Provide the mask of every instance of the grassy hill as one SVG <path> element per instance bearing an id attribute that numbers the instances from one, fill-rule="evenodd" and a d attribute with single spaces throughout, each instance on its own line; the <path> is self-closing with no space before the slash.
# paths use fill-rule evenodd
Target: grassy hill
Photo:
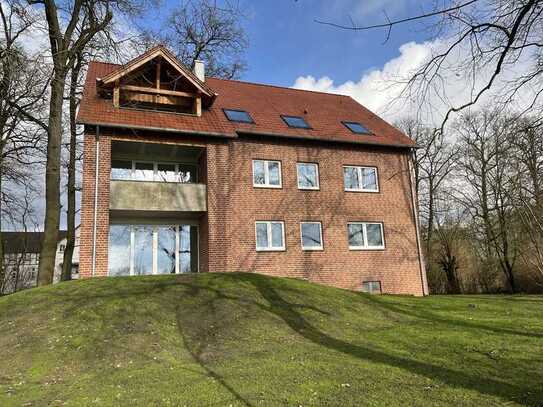
<path id="1" fill-rule="evenodd" d="M 371 296 L 321 286 L 301 281 L 248 274 L 201 274 L 193 275 L 98 279 L 67 283 L 31 290 L 0 298 L 0 405 L 175 405 L 328 406 L 381 405 L 543 405 L 543 298 L 524 296 L 475 296 L 418 298 L 389 296 Z"/>

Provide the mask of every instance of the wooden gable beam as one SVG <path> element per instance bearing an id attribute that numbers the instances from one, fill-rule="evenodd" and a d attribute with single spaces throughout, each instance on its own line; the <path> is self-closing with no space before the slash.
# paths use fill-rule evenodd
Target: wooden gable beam
<path id="1" fill-rule="evenodd" d="M 115 83 L 114 89 L 113 92 L 113 104 L 115 108 L 119 108 L 120 106 L 120 88 L 118 79 Z"/>
<path id="2" fill-rule="evenodd" d="M 195 98 L 198 94 L 196 93 L 185 92 L 179 91 L 175 91 L 163 89 L 159 89 L 148 87 L 137 86 L 131 85 L 124 85 L 120 86 L 121 91 L 122 90 L 145 93 L 154 94 L 167 95 L 171 96 L 184 97 Z"/>
<path id="3" fill-rule="evenodd" d="M 161 67 L 161 62 L 160 58 L 157 62 L 156 69 L 156 89 L 160 89 L 160 85 Z"/>
<path id="4" fill-rule="evenodd" d="M 158 48 L 156 51 L 151 53 L 145 57 L 131 64 L 130 63 L 125 67 L 117 72 L 107 75 L 102 80 L 104 85 L 110 83 L 120 80 L 120 78 L 126 75 L 147 63 L 156 57 L 160 57 L 171 65 L 201 92 L 211 97 L 213 96 L 213 93 L 203 88 L 201 84 L 191 77 L 191 73 L 177 61 L 167 53 Z"/>
<path id="5" fill-rule="evenodd" d="M 195 100 L 194 98 L 193 113 L 199 117 L 202 115 L 202 99 L 200 94 L 196 96 Z"/>

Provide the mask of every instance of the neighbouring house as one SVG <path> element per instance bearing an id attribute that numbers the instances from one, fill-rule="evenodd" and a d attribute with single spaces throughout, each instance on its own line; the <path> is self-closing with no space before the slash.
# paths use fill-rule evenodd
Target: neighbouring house
<path id="1" fill-rule="evenodd" d="M 34 287 L 37 283 L 39 259 L 43 237 L 43 232 L 2 232 L 0 245 L 3 244 L 3 275 L 0 281 L 0 293 L 6 294 L 23 289 Z M 63 261 L 66 244 L 66 231 L 60 231 L 55 258 L 54 283 L 59 282 L 62 270 Z M 72 260 L 72 279 L 77 279 L 79 275 L 79 226 L 76 230 L 75 245 Z"/>
<path id="2" fill-rule="evenodd" d="M 202 272 L 251 272 L 299 278 L 348 289 L 382 293 L 427 294 L 427 284 L 418 240 L 417 219 L 410 163 L 413 141 L 349 97 L 232 80 L 206 78 L 202 62 L 196 62 L 193 71 L 182 65 L 169 50 L 159 45 L 124 65 L 90 62 L 77 122 L 84 125 L 84 156 L 81 224 L 80 277 Z"/>

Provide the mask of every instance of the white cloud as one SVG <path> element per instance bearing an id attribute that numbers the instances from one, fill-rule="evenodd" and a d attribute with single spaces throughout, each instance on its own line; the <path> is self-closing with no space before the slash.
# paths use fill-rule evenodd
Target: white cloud
<path id="1" fill-rule="evenodd" d="M 399 48 L 400 56 L 390 60 L 380 69 L 374 69 L 363 74 L 357 81 L 352 80 L 336 85 L 330 77 L 326 76 L 317 79 L 310 75 L 297 78 L 293 86 L 295 88 L 348 95 L 352 97 L 371 110 L 389 116 L 395 116 L 394 107 L 389 104 L 399 96 L 404 87 L 399 81 L 415 71 L 431 54 L 432 49 L 440 45 L 440 41 L 420 43 L 410 42 L 403 45 Z"/>
<path id="2" fill-rule="evenodd" d="M 317 78 L 311 75 L 298 77 L 293 84 L 294 88 L 349 95 L 368 108 L 392 122 L 407 115 L 417 116 L 428 123 L 440 123 L 445 113 L 450 108 L 469 101 L 474 89 L 480 89 L 488 79 L 493 66 L 480 67 L 477 74 L 474 78 L 470 72 L 456 63 L 467 57 L 469 51 L 461 48 L 456 49 L 444 63 L 441 78 L 424 94 L 405 94 L 405 81 L 413 75 L 428 59 L 447 46 L 447 41 L 440 39 L 423 43 L 409 42 L 399 47 L 400 55 L 388 61 L 381 67 L 361 74 L 360 79 L 350 80 L 337 85 L 329 75 Z M 531 55 L 524 55 L 521 59 L 504 71 L 493 87 L 481 100 L 479 106 L 491 100 L 502 101 L 507 93 L 504 89 L 510 89 L 511 81 L 531 68 Z M 516 95 L 514 101 L 508 103 L 509 108 L 521 108 L 531 101 L 535 90 L 527 88 Z"/>

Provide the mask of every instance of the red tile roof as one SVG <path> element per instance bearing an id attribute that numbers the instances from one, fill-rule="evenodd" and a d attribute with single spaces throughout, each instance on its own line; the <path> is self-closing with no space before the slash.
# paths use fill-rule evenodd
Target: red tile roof
<path id="1" fill-rule="evenodd" d="M 120 67 L 119 65 L 99 62 L 91 62 L 88 69 L 84 92 L 78 115 L 78 122 L 82 124 L 122 127 L 161 129 L 167 131 L 214 134 L 225 137 L 236 137 L 240 134 L 261 134 L 282 137 L 290 137 L 341 142 L 385 145 L 392 146 L 412 147 L 416 144 L 405 135 L 351 98 L 346 96 L 230 80 L 211 78 L 206 79 L 206 83 L 218 96 L 210 109 L 204 109 L 201 117 L 173 113 L 139 110 L 124 108 L 114 108 L 112 101 L 97 96 L 96 79 L 102 78 Z M 222 108 L 245 110 L 250 113 L 256 124 L 229 122 L 223 113 Z M 308 130 L 291 128 L 286 125 L 279 115 L 303 116 L 312 128 Z M 371 135 L 354 134 L 341 123 L 343 121 L 359 122 L 375 134 Z"/>

